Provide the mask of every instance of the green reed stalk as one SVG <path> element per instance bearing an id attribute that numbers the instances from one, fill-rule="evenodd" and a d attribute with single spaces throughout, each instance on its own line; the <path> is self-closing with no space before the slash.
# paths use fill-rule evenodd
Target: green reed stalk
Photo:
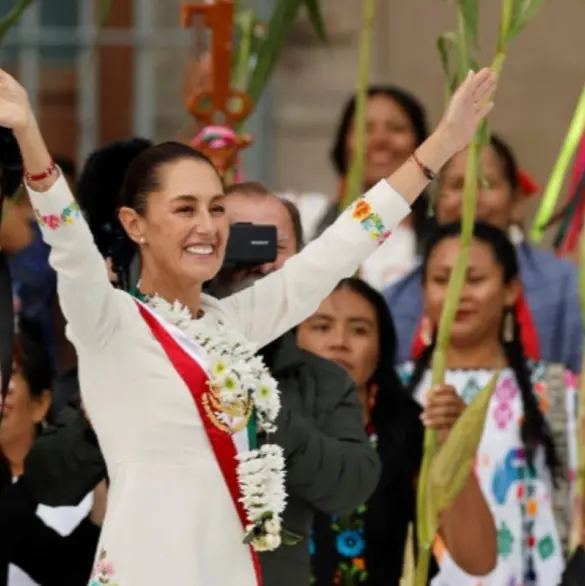
<path id="1" fill-rule="evenodd" d="M 546 227 L 552 217 L 571 162 L 574 157 L 585 129 L 585 85 L 584 85 L 571 122 L 544 192 L 539 209 L 534 220 L 531 236 L 534 241 L 540 242 L 543 236 Z"/>
<path id="2" fill-rule="evenodd" d="M 366 108 L 370 71 L 370 65 L 376 0 L 365 0 L 363 4 L 363 22 L 359 55 L 358 78 L 356 92 L 356 108 L 354 124 L 355 149 L 344 194 L 340 206 L 340 213 L 348 207 L 356 199 L 362 195 L 364 180 L 365 150 L 366 136 Z"/>
<path id="3" fill-rule="evenodd" d="M 489 133 L 487 123 L 480 126 L 469 148 L 465 179 L 459 254 L 448 284 L 447 294 L 438 329 L 436 346 L 432 358 L 431 392 L 433 387 L 444 383 L 446 367 L 446 355 L 452 326 L 464 285 L 475 218 L 478 185 L 481 179 L 479 160 L 480 148 L 489 143 Z M 469 69 L 477 69 L 477 64 L 474 53 L 478 46 L 478 0 L 459 0 L 458 12 L 459 30 L 455 33 L 448 33 L 439 37 L 438 50 L 447 79 L 447 85 L 452 93 L 461 82 Z M 418 484 L 417 503 L 417 523 L 419 547 L 419 562 L 417 566 L 417 586 L 426 586 L 432 546 L 438 526 L 441 507 L 433 506 L 433 496 L 429 488 L 429 471 L 437 452 L 436 433 L 432 430 L 426 430 L 424 438 L 424 452 Z M 503 0 L 497 49 L 491 68 L 500 76 L 505 60 L 509 43 L 536 14 L 543 0 Z M 450 66 L 450 51 L 453 47 L 458 61 L 455 67 Z"/>

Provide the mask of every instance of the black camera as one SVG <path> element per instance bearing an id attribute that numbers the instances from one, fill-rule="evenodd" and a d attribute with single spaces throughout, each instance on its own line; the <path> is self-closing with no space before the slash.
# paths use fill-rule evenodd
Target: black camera
<path id="1" fill-rule="evenodd" d="M 249 223 L 235 223 L 230 226 L 230 233 L 226 249 L 226 253 L 223 265 L 224 268 L 236 269 L 256 266 L 276 260 L 277 254 L 277 230 L 275 226 L 271 225 L 257 225 Z"/>

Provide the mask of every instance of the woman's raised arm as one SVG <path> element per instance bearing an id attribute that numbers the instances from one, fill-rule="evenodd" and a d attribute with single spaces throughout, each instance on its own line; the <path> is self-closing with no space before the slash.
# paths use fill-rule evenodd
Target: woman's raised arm
<path id="1" fill-rule="evenodd" d="M 489 99 L 495 88 L 496 80 L 492 71 L 485 69 L 476 74 L 471 73 L 455 93 L 435 133 L 394 174 L 378 183 L 341 215 L 335 223 L 301 252 L 288 260 L 282 269 L 258 281 L 248 289 L 222 300 L 222 304 L 249 339 L 263 346 L 311 315 L 341 279 L 355 273 L 362 262 L 389 236 L 391 232 L 410 212 L 410 206 L 444 164 L 455 154 L 467 146 L 481 121 L 493 107 Z"/>
<path id="2" fill-rule="evenodd" d="M 95 245 L 90 231 L 75 201 L 67 182 L 53 163 L 30 107 L 25 90 L 14 78 L 0 70 L 0 125 L 12 129 L 17 140 L 22 154 L 26 175 L 26 186 L 45 241 L 51 246 L 50 263 L 57 273 L 60 304 L 74 338 L 84 345 L 102 348 L 117 326 L 119 314 L 116 294 L 109 281 L 105 264 Z"/>

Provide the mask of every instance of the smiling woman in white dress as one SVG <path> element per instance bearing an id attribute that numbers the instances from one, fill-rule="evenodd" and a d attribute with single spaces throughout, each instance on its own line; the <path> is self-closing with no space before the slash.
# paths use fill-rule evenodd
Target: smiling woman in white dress
<path id="1" fill-rule="evenodd" d="M 23 155 L 28 191 L 46 242 L 52 247 L 50 261 L 57 273 L 59 298 L 79 360 L 79 376 L 83 399 L 105 456 L 111 481 L 108 505 L 92 583 L 122 586 L 227 586 L 256 586 L 262 583 L 255 551 L 277 547 L 281 541 L 280 515 L 284 506 L 283 463 L 280 448 L 268 443 L 256 450 L 257 428 L 269 433 L 278 423 L 279 400 L 276 385 L 254 352 L 309 316 L 342 278 L 351 275 L 410 211 L 410 205 L 444 163 L 468 143 L 481 119 L 489 112 L 496 78 L 488 69 L 469 76 L 455 95 L 437 130 L 395 174 L 375 186 L 322 235 L 286 263 L 285 267 L 238 294 L 220 301 L 201 294 L 202 284 L 213 277 L 222 265 L 229 228 L 222 204 L 223 185 L 213 166 L 201 154 L 182 144 L 164 143 L 139 154 L 127 174 L 119 217 L 127 233 L 139 248 L 142 262 L 141 291 L 136 298 L 111 286 L 107 271 L 64 178 L 52 162 L 30 108 L 25 91 L 10 75 L 0 71 L 0 125 L 13 129 Z"/>

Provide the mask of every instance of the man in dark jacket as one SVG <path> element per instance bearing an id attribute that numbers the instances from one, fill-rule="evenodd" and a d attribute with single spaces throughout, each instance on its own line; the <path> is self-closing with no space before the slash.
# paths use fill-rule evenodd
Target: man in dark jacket
<path id="1" fill-rule="evenodd" d="M 261 351 L 272 374 L 279 384 L 282 406 L 277 422 L 278 429 L 271 440 L 282 446 L 285 454 L 288 501 L 283 520 L 283 527 L 304 537 L 297 545 L 283 547 L 260 556 L 265 586 L 307 586 L 310 582 L 310 564 L 308 541 L 315 511 L 331 514 L 348 514 L 369 498 L 379 479 L 379 463 L 376 454 L 369 444 L 363 424 L 362 413 L 354 383 L 342 368 L 297 347 L 294 332 L 288 332 Z M 226 209 L 230 223 L 247 223 L 277 226 L 277 258 L 272 262 L 241 270 L 223 270 L 212 284 L 211 293 L 221 298 L 249 286 L 256 280 L 282 267 L 286 260 L 300 250 L 303 238 L 299 214 L 294 204 L 280 199 L 259 183 L 243 183 L 227 189 Z"/>

